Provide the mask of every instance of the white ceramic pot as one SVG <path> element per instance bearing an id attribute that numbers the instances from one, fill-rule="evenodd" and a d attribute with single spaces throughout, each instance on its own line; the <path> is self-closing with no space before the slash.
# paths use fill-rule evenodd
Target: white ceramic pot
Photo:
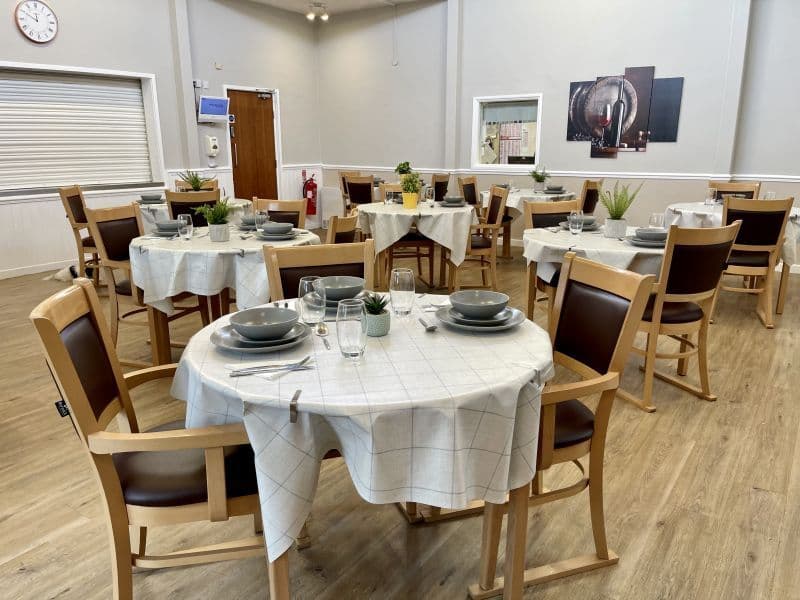
<path id="1" fill-rule="evenodd" d="M 625 238 L 627 231 L 627 223 L 626 219 L 614 219 L 606 218 L 604 225 L 604 236 L 608 238 Z"/>
<path id="2" fill-rule="evenodd" d="M 230 237 L 230 230 L 228 224 L 209 224 L 209 237 L 212 242 L 225 242 L 229 241 Z"/>
<path id="3" fill-rule="evenodd" d="M 385 310 L 380 314 L 376 315 L 367 313 L 366 317 L 367 321 L 367 335 L 371 337 L 381 337 L 387 335 L 390 329 L 391 317 L 390 313 Z"/>
<path id="4" fill-rule="evenodd" d="M 534 191 L 539 192 L 545 191 L 544 190 L 546 185 L 546 181 L 540 182 L 538 181 L 534 181 L 534 188 L 533 186 Z"/>

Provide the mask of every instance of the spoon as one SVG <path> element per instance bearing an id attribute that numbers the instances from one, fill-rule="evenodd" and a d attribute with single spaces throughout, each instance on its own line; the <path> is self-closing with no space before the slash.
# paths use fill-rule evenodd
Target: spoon
<path id="1" fill-rule="evenodd" d="M 437 330 L 438 326 L 434 324 L 430 324 L 423 319 L 419 317 L 418 321 L 422 324 L 425 329 L 426 332 L 434 332 Z"/>
<path id="2" fill-rule="evenodd" d="M 329 350 L 331 349 L 330 344 L 326 337 L 328 334 L 328 328 L 324 321 L 320 321 L 317 325 L 316 329 L 315 334 L 321 338 L 326 349 Z"/>

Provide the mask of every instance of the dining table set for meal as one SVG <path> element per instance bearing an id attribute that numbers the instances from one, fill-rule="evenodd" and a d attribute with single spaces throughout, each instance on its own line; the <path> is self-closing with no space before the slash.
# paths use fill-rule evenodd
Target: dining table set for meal
<path id="1" fill-rule="evenodd" d="M 575 194 L 566 190 L 562 185 L 551 184 L 546 186 L 543 190 L 537 190 L 526 188 L 512 188 L 509 186 L 509 192 L 506 201 L 506 208 L 511 216 L 515 218 L 521 215 L 524 211 L 524 206 L 525 202 L 547 202 L 565 200 L 570 200 L 575 198 Z M 481 202 L 484 207 L 488 206 L 490 199 L 489 191 L 481 191 Z"/>
<path id="2" fill-rule="evenodd" d="M 157 232 L 157 223 L 165 221 L 170 219 L 169 209 L 162 192 L 154 193 L 142 194 L 137 202 L 141 209 L 142 220 L 145 233 L 150 234 Z M 230 198 L 226 202 L 231 211 L 231 218 L 234 222 L 238 222 L 242 216 L 247 213 L 252 205 L 251 201 L 246 199 Z"/>

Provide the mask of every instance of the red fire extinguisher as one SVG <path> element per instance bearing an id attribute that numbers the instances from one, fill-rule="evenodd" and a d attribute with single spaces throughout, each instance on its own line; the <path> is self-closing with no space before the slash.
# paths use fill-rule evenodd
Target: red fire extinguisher
<path id="1" fill-rule="evenodd" d="M 316 215 L 317 211 L 317 184 L 314 179 L 313 173 L 310 178 L 306 179 L 306 169 L 302 170 L 303 188 L 303 195 L 307 200 L 307 215 Z"/>

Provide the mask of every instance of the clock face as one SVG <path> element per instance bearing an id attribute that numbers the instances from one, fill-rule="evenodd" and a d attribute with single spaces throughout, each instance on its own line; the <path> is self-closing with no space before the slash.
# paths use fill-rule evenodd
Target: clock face
<path id="1" fill-rule="evenodd" d="M 45 43 L 54 39 L 58 30 L 58 23 L 57 18 L 53 10 L 45 3 L 40 0 L 22 0 L 17 6 L 15 13 L 15 19 L 18 27 L 23 34 L 32 41 L 38 43 Z"/>

